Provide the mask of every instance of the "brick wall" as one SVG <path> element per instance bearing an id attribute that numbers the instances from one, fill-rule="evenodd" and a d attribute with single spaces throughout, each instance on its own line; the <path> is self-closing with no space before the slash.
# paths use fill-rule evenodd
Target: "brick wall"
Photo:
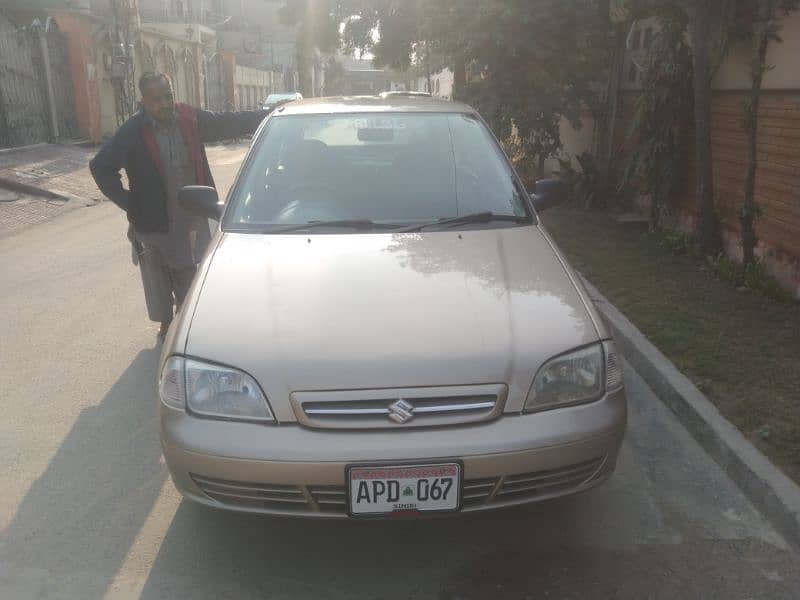
<path id="1" fill-rule="evenodd" d="M 770 93 L 762 95 L 758 135 L 758 168 L 756 176 L 756 201 L 762 206 L 764 213 L 756 225 L 757 235 L 766 243 L 778 251 L 800 258 L 800 93 Z M 715 179 L 717 202 L 721 215 L 727 219 L 726 227 L 738 233 L 739 227 L 736 211 L 743 201 L 743 189 L 747 156 L 745 135 L 740 123 L 744 104 L 748 97 L 746 93 L 723 93 L 715 97 L 713 116 L 713 139 Z"/>
<path id="2" fill-rule="evenodd" d="M 763 91 L 759 115 L 758 156 L 759 163 L 756 178 L 756 201 L 763 207 L 763 215 L 755 225 L 760 242 L 757 252 L 766 262 L 773 274 L 789 289 L 800 297 L 800 89 L 796 92 Z M 744 105 L 748 98 L 747 91 L 717 91 L 714 95 L 712 110 L 712 133 L 714 178 L 716 207 L 723 224 L 723 235 L 727 252 L 736 259 L 742 257 L 737 211 L 743 201 L 743 190 L 747 159 L 746 139 L 741 124 Z M 690 127 L 682 135 L 680 159 L 683 176 L 679 182 L 672 203 L 676 225 L 689 230 L 694 226 L 696 214 L 695 201 L 694 137 Z M 615 136 L 616 156 L 624 155 L 626 133 L 633 113 L 636 93 L 622 93 Z"/>

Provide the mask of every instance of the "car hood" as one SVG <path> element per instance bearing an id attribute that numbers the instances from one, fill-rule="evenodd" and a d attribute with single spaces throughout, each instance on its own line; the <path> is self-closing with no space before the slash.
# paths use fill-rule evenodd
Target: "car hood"
<path id="1" fill-rule="evenodd" d="M 598 339 L 598 332 L 580 294 L 542 231 L 536 226 L 414 233 L 291 235 L 223 234 L 209 265 L 193 312 L 185 354 L 243 369 L 259 381 L 279 419 L 294 420 L 288 396 L 295 391 L 344 390 L 500 383 L 508 385 L 507 410 L 520 410 L 536 370 L 550 357 Z"/>

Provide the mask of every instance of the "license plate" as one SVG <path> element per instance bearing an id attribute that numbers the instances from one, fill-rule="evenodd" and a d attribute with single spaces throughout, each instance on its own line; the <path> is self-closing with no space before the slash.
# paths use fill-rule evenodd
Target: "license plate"
<path id="1" fill-rule="evenodd" d="M 349 508 L 351 516 L 373 516 L 403 513 L 420 513 L 457 511 L 460 505 L 462 470 L 459 463 L 398 466 L 353 466 L 348 469 L 349 497 Z"/>

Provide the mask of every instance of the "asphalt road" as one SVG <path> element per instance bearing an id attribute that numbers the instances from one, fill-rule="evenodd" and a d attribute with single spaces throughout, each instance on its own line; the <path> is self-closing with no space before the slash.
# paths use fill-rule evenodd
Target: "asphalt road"
<path id="1" fill-rule="evenodd" d="M 578 497 L 495 514 L 459 519 L 389 522 L 323 522 L 274 519 L 224 513 L 182 502 L 170 483 L 158 443 L 156 408 L 156 325 L 147 322 L 138 271 L 131 264 L 123 216 L 111 203 L 75 210 L 0 242 L 0 598 L 310 598 L 432 598 L 438 600 L 490 598 L 800 598 L 800 561 L 729 480 L 689 436 L 634 372 L 626 370 L 631 422 L 616 474 L 607 485 Z M 238 165 L 241 148 L 212 152 L 219 187 L 227 187 Z"/>

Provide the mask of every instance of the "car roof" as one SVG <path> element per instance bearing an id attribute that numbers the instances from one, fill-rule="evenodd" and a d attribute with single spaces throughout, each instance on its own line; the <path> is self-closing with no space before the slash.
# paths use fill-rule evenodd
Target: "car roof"
<path id="1" fill-rule="evenodd" d="M 275 112 L 275 116 L 285 116 L 303 114 L 325 114 L 346 113 L 379 112 L 460 113 L 475 113 L 474 109 L 462 103 L 427 97 L 398 95 L 385 97 L 373 96 L 327 97 L 306 99 L 292 102 L 279 107 Z"/>
<path id="2" fill-rule="evenodd" d="M 395 91 L 386 91 L 382 92 L 377 95 L 381 97 L 394 96 L 424 97 L 432 97 L 432 94 L 428 92 L 414 91 L 402 91 L 399 90 Z"/>

